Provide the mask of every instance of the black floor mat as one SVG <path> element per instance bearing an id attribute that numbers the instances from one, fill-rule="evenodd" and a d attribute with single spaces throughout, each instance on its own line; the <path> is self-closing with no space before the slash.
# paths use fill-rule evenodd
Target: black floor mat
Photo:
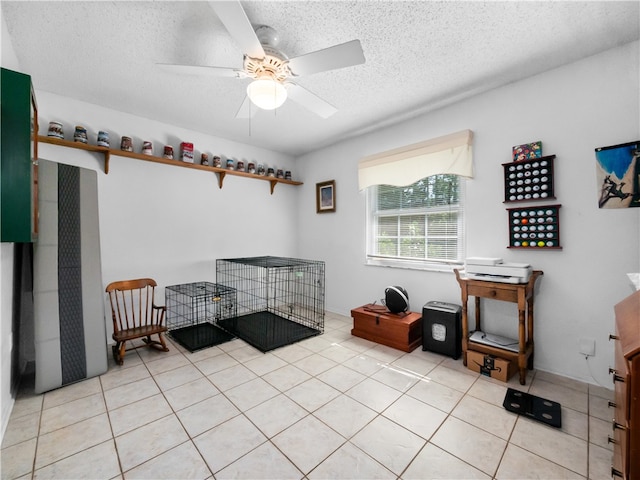
<path id="1" fill-rule="evenodd" d="M 219 320 L 218 325 L 263 352 L 266 352 L 323 333 L 320 331 L 306 326 L 266 311 L 249 314 L 234 318 Z"/>
<path id="2" fill-rule="evenodd" d="M 221 344 L 236 338 L 231 334 L 216 326 L 210 323 L 201 323 L 169 331 L 170 336 L 191 352 Z"/>
<path id="3" fill-rule="evenodd" d="M 514 413 L 520 414 L 554 427 L 561 428 L 561 404 L 523 392 L 510 388 L 508 388 L 503 404 L 504 408 Z"/>

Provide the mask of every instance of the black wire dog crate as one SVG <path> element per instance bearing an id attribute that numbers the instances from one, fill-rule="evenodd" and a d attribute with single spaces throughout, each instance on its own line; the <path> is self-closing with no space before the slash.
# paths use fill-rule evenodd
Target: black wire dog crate
<path id="1" fill-rule="evenodd" d="M 196 282 L 165 287 L 165 298 L 167 310 L 167 326 L 170 336 L 191 352 L 223 343 L 235 337 L 218 326 L 219 321 L 237 316 L 236 291 L 232 288 L 209 282 Z"/>
<path id="2" fill-rule="evenodd" d="M 324 329 L 324 299 L 325 267 L 324 262 L 282 257 L 263 256 L 246 258 L 220 259 L 216 261 L 216 281 L 235 290 L 237 295 L 237 316 L 233 318 L 226 318 L 219 321 L 220 326 L 263 352 L 271 350 L 323 333 Z"/>

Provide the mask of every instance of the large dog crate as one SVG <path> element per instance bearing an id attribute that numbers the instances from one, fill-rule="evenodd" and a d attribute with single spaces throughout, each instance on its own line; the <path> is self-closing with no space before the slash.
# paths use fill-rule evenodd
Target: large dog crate
<path id="1" fill-rule="evenodd" d="M 223 259 L 216 260 L 216 280 L 218 284 L 234 289 L 237 296 L 237 317 L 222 319 L 218 323 L 221 327 L 264 352 L 278 348 L 323 333 L 324 329 L 324 294 L 325 272 L 324 262 L 282 257 L 264 256 L 258 257 Z"/>
<path id="2" fill-rule="evenodd" d="M 209 282 L 195 282 L 184 284 L 168 286 L 165 289 L 165 298 L 167 310 L 166 318 L 169 335 L 184 347 L 193 352 L 200 349 L 220 344 L 232 339 L 233 335 L 220 328 L 218 324 L 221 320 L 236 317 L 236 294 L 235 289 Z"/>

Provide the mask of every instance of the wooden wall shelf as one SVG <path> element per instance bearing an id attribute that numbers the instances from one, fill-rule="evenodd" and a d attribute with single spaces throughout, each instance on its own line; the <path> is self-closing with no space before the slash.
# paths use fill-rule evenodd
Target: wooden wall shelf
<path id="1" fill-rule="evenodd" d="M 105 174 L 109 174 L 109 165 L 110 155 L 115 155 L 140 160 L 186 168 L 196 169 L 215 173 L 218 178 L 218 186 L 222 189 L 225 176 L 230 175 L 266 181 L 270 182 L 270 193 L 273 194 L 275 185 L 279 183 L 298 186 L 304 184 L 302 182 L 253 174 L 241 171 L 230 170 L 223 168 L 202 165 L 159 157 L 98 146 L 92 145 L 60 139 L 53 137 L 38 135 L 38 142 L 95 152 L 104 154 L 104 170 Z"/>
<path id="2" fill-rule="evenodd" d="M 79 142 L 73 142 L 53 137 L 38 135 L 38 142 L 79 149 L 95 152 L 103 153 L 105 157 L 104 170 L 106 175 L 108 174 L 109 168 L 109 163 L 110 149 L 103 147 L 86 144 Z"/>

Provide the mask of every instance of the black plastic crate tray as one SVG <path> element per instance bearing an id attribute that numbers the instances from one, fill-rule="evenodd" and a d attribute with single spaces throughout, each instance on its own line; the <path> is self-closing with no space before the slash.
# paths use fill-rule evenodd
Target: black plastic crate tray
<path id="1" fill-rule="evenodd" d="M 191 352 L 225 343 L 235 338 L 234 335 L 210 323 L 206 322 L 169 331 L 169 335 L 181 345 Z"/>

